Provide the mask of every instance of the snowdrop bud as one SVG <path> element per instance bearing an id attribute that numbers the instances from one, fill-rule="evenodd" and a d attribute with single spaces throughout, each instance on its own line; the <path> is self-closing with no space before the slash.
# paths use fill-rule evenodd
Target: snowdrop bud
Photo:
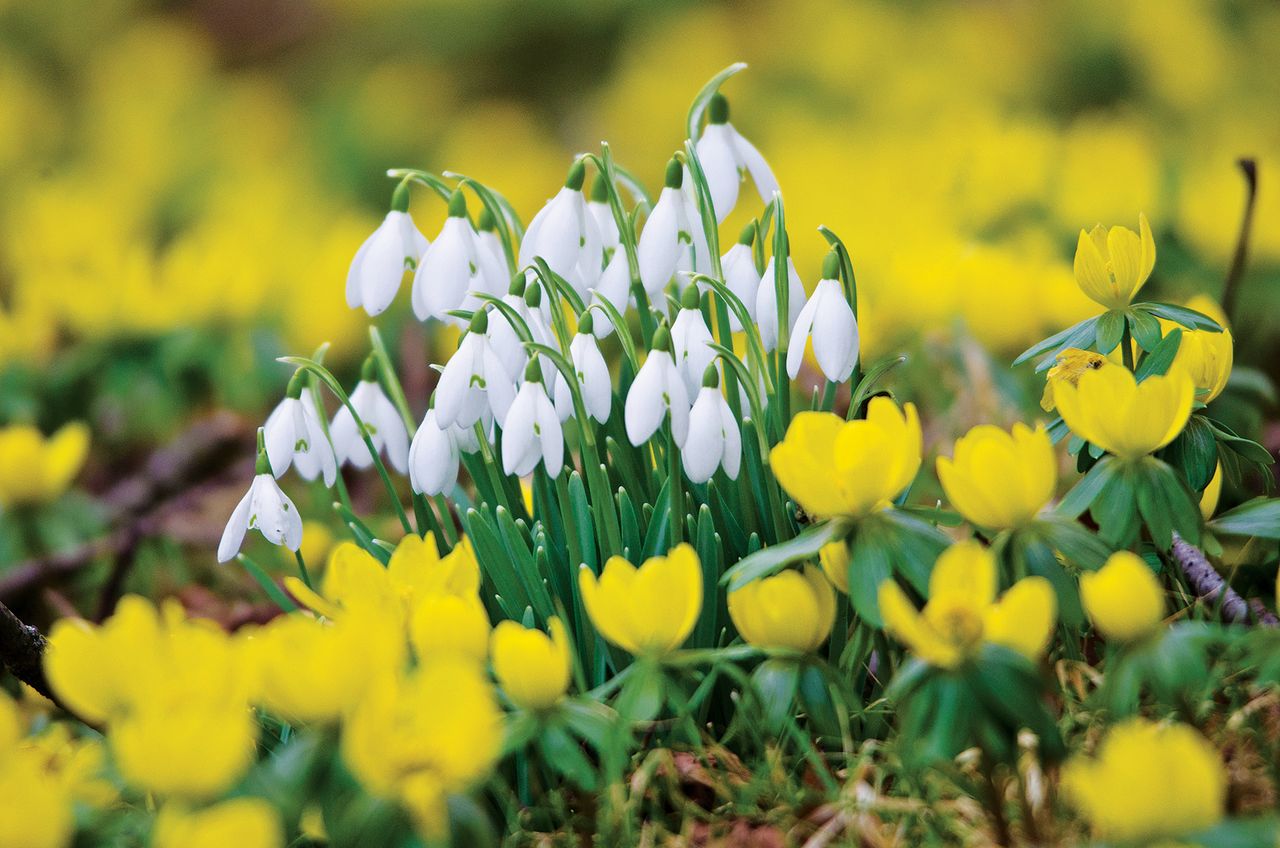
<path id="1" fill-rule="evenodd" d="M 686 476 L 694 483 L 704 483 L 713 476 L 717 468 L 722 467 L 729 479 L 736 479 L 740 468 L 741 450 L 741 438 L 737 423 L 719 388 L 719 375 L 713 363 L 707 367 L 702 379 L 702 384 L 689 415 L 688 432 L 682 447 L 681 456 Z"/>
<path id="2" fill-rule="evenodd" d="M 574 191 L 581 192 L 585 179 L 585 160 L 579 158 L 571 166 L 567 174 L 564 187 Z"/>
<path id="3" fill-rule="evenodd" d="M 682 306 L 671 328 L 671 341 L 674 360 L 690 397 L 696 394 L 705 369 L 714 361 L 715 354 L 711 347 L 714 340 L 699 306 L 699 298 L 696 286 L 690 284 L 682 295 Z"/>
<path id="4" fill-rule="evenodd" d="M 717 92 L 708 105 L 708 122 L 697 144 L 697 154 L 709 186 L 718 222 L 723 222 L 735 206 L 738 196 L 742 171 L 749 172 L 763 203 L 769 203 L 779 186 L 762 154 L 729 123 L 729 107 L 727 99 Z"/>
<path id="5" fill-rule="evenodd" d="M 639 238 L 637 252 L 640 276 L 645 289 L 652 296 L 664 288 L 678 268 L 684 247 L 693 243 L 684 195 L 681 190 L 683 179 L 683 167 L 673 158 L 668 164 L 664 186 Z"/>
<path id="6" fill-rule="evenodd" d="M 473 315 L 469 331 L 443 370 L 434 394 L 437 423 L 442 427 L 456 426 L 468 429 L 481 420 L 487 408 L 494 420 L 501 421 L 505 418 L 515 393 L 514 380 L 491 344 L 489 334 L 490 329 L 487 311 L 481 310 Z M 496 321 L 493 327 L 508 326 L 504 320 Z"/>
<path id="7" fill-rule="evenodd" d="M 415 268 L 420 258 L 429 249 L 430 243 L 417 229 L 408 211 L 408 184 L 406 180 L 398 186 L 393 195 L 392 207 L 381 224 L 360 247 L 354 257 L 347 276 L 345 293 L 348 306 L 352 308 L 364 308 L 370 316 L 375 316 L 386 310 L 395 298 L 405 270 Z"/>
<path id="8" fill-rule="evenodd" d="M 756 223 L 753 219 L 743 230 L 737 242 L 722 258 L 722 267 L 726 285 L 742 302 L 749 316 L 754 320 L 756 316 L 756 304 L 761 281 L 761 277 L 757 270 L 752 248 L 756 230 Z M 735 311 L 729 310 L 730 329 L 734 332 L 740 332 L 743 328 Z"/>
<path id="9" fill-rule="evenodd" d="M 478 271 L 474 232 L 467 214 L 466 199 L 459 188 L 453 192 L 449 202 L 448 217 L 439 235 L 423 256 L 414 278 L 412 293 L 412 303 L 415 314 L 422 322 L 429 319 L 448 320 L 450 311 L 460 307 L 472 285 L 472 280 Z"/>
<path id="10" fill-rule="evenodd" d="M 581 392 L 587 414 L 599 423 L 605 423 L 610 416 L 612 400 L 611 379 L 607 364 L 597 344 L 593 331 L 594 318 L 588 310 L 581 316 L 576 334 L 570 344 L 570 357 Z M 555 393 L 555 405 L 561 421 L 566 420 L 573 412 L 572 394 L 568 383 L 558 371 Z"/>
<path id="11" fill-rule="evenodd" d="M 856 318 L 839 281 L 839 257 L 833 250 L 824 260 L 823 275 L 808 303 L 801 309 L 794 326 L 787 353 L 787 372 L 794 380 L 800 371 L 808 341 L 812 340 L 814 355 L 823 374 L 829 381 L 842 382 L 849 379 L 859 355 L 859 332 Z"/>
<path id="12" fill-rule="evenodd" d="M 411 485 L 415 492 L 431 496 L 442 494 L 457 484 L 462 446 L 457 427 L 440 427 L 435 410 L 431 409 L 427 413 L 414 436 L 409 451 L 409 473 Z"/>
<path id="13" fill-rule="evenodd" d="M 297 551 L 302 541 L 302 521 L 294 504 L 280 489 L 272 475 L 270 462 L 267 455 L 264 430 L 260 428 L 257 435 L 258 451 L 254 478 L 248 491 L 238 504 L 230 517 L 218 547 L 217 560 L 224 563 L 237 556 L 248 529 L 257 529 L 271 544 L 282 545 L 293 551 Z"/>
<path id="14" fill-rule="evenodd" d="M 757 294 L 755 316 L 765 352 L 772 352 L 777 346 L 779 335 L 779 311 L 775 275 L 775 259 L 771 257 L 761 278 Z M 786 261 L 788 277 L 788 328 L 794 328 L 805 302 L 805 289 L 789 256 Z"/>
<path id="15" fill-rule="evenodd" d="M 280 478 L 292 464 L 303 479 L 310 481 L 322 475 L 326 486 L 332 486 L 336 478 L 336 459 L 333 448 L 324 430 L 314 406 L 302 399 L 305 383 L 305 372 L 299 369 L 290 380 L 285 397 L 270 414 L 264 425 L 266 453 L 274 477 Z"/>
<path id="16" fill-rule="evenodd" d="M 597 175 L 592 185 L 591 196 L 588 205 L 589 210 L 595 221 L 600 234 L 602 246 L 606 251 L 617 249 L 620 245 L 620 235 L 609 200 L 608 182 L 603 175 Z"/>
<path id="17" fill-rule="evenodd" d="M 371 356 L 365 363 L 360 382 L 349 397 L 350 407 L 354 408 L 355 416 L 346 404 L 336 414 L 330 429 L 333 446 L 339 465 L 349 464 L 360 469 L 369 468 L 374 462 L 354 417 L 358 416 L 375 450 L 384 453 L 394 469 L 405 474 L 408 468 L 408 433 L 402 418 L 377 381 L 375 364 Z"/>
<path id="18" fill-rule="evenodd" d="M 502 456 L 505 473 L 523 476 L 531 474 L 540 461 L 549 477 L 556 478 L 563 467 L 564 444 L 561 423 L 543 385 L 541 367 L 537 359 L 532 359 L 526 367 L 525 379 L 503 422 Z"/>
<path id="19" fill-rule="evenodd" d="M 668 414 L 676 444 L 682 444 L 687 436 L 689 408 L 688 392 L 670 351 L 672 342 L 670 333 L 663 323 L 655 331 L 649 355 L 637 374 L 629 390 L 624 407 L 624 422 L 628 437 L 633 445 L 638 446 L 648 440 L 656 431 Z"/>

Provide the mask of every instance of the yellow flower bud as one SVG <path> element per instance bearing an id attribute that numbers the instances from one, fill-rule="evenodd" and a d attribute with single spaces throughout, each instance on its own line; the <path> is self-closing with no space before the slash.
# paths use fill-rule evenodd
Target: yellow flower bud
<path id="1" fill-rule="evenodd" d="M 1108 229 L 1099 224 L 1090 231 L 1081 230 L 1074 261 L 1074 267 L 1077 284 L 1087 296 L 1109 309 L 1121 309 L 1127 307 L 1149 277 L 1154 266 L 1156 252 L 1152 233 L 1145 215 L 1139 214 L 1139 234 L 1123 226 L 1115 226 Z"/>
<path id="2" fill-rule="evenodd" d="M 668 555 L 650 558 L 639 569 L 618 555 L 609 559 L 599 578 L 586 567 L 580 571 L 579 582 L 585 608 L 592 623 L 605 639 L 632 654 L 661 656 L 679 648 L 691 633 L 702 607 L 703 581 L 699 559 L 693 548 L 686 543 L 671 550 Z"/>
<path id="3" fill-rule="evenodd" d="M 453 656 L 483 664 L 487 655 L 490 632 L 490 623 L 483 605 L 477 596 L 461 597 L 453 595 L 438 594 L 424 597 L 413 612 L 410 624 L 411 641 L 420 658 L 439 656 Z"/>
<path id="4" fill-rule="evenodd" d="M 1212 518 L 1217 508 L 1221 494 L 1223 482 L 1223 474 L 1221 462 L 1217 462 L 1214 474 L 1201 495 L 1199 506 L 1202 517 L 1206 522 Z"/>
<path id="5" fill-rule="evenodd" d="M 1181 368 L 1190 376 L 1196 388 L 1197 398 L 1206 404 L 1219 396 L 1227 384 L 1233 365 L 1233 337 L 1226 324 L 1225 316 L 1217 304 L 1202 294 L 1188 302 L 1188 307 L 1214 318 L 1223 328 L 1222 332 L 1182 328 L 1181 340 L 1172 368 Z"/>
<path id="6" fill-rule="evenodd" d="M 1121 551 L 1113 554 L 1099 571 L 1082 573 L 1080 583 L 1082 602 L 1091 620 L 1107 639 L 1126 642 L 1137 640 L 1152 634 L 1160 628 L 1165 611 L 1164 591 L 1153 572 L 1139 556 L 1127 551 Z"/>
<path id="7" fill-rule="evenodd" d="M 239 848 L 280 848 L 283 844 L 282 826 L 279 815 L 269 802 L 258 798 L 242 797 L 225 801 L 204 809 L 192 811 L 174 803 L 166 804 L 156 817 L 151 840 L 152 848 L 223 848 L 230 845 Z"/>
<path id="8" fill-rule="evenodd" d="M 831 585 L 818 567 L 806 566 L 802 572 L 790 570 L 750 582 L 728 595 L 728 612 L 744 641 L 759 647 L 804 652 L 814 651 L 830 634 L 835 614 L 835 595 Z"/>
<path id="9" fill-rule="evenodd" d="M 549 621 L 550 636 L 534 629 L 527 629 L 513 621 L 501 621 L 493 632 L 491 643 L 492 664 L 495 675 L 502 689 L 514 704 L 526 710 L 543 710 L 557 703 L 566 692 L 569 684 L 572 661 L 570 645 L 564 625 L 557 617 Z"/>
<path id="10" fill-rule="evenodd" d="M 1226 772 L 1216 751 L 1205 738 L 1189 726 L 1178 724 L 1162 725 L 1138 717 L 1112 727 L 1091 759 L 1080 755 L 1070 760 L 1063 770 L 1062 785 L 1065 794 L 1090 822 L 1097 837 L 1109 842 L 1144 844 L 1162 839 L 1175 839 L 1216 824 L 1223 817 L 1227 783 Z"/>
<path id="11" fill-rule="evenodd" d="M 1031 429 L 1022 424 L 1015 424 L 1011 434 L 991 425 L 977 425 L 955 443 L 954 458 L 940 457 L 937 461 L 938 475 L 950 502 L 967 519 L 975 525 L 994 530 L 1013 529 L 1033 519 L 1053 496 L 1056 484 L 1056 459 L 1051 441 L 1043 428 Z"/>
<path id="12" fill-rule="evenodd" d="M 1122 367 L 1105 367 L 1083 373 L 1075 387 L 1065 382 L 1054 389 L 1058 410 L 1071 430 L 1080 437 L 1123 459 L 1137 459 L 1165 446 L 1181 432 L 1189 417 L 1194 396 L 1194 387 L 1190 378 L 1182 370 L 1174 370 L 1166 375 L 1149 377 L 1139 384 L 1128 370 Z"/>
<path id="13" fill-rule="evenodd" d="M 48 439 L 35 428 L 24 424 L 0 428 L 0 508 L 48 503 L 62 495 L 82 468 L 88 453 L 90 429 L 82 423 L 76 422 L 64 426 Z"/>
<path id="14" fill-rule="evenodd" d="M 850 561 L 850 553 L 848 545 L 845 541 L 827 543 L 819 550 L 819 558 L 823 571 L 832 584 L 843 593 L 848 594 L 849 589 L 848 576 L 848 568 Z"/>
<path id="15" fill-rule="evenodd" d="M 820 519 L 841 515 L 864 516 L 884 507 L 909 486 L 919 469 L 922 450 L 922 434 L 916 410 L 912 403 L 900 408 L 888 397 L 876 397 L 869 403 L 867 419 L 846 422 L 838 416 L 822 412 L 801 412 L 792 420 L 784 440 L 772 449 L 769 460 L 779 483 L 804 511 Z"/>

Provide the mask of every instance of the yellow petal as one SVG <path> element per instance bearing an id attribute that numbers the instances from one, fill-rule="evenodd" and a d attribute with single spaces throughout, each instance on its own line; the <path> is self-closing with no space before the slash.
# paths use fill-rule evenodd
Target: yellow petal
<path id="1" fill-rule="evenodd" d="M 1017 651 L 1032 660 L 1038 659 L 1048 647 L 1056 617 L 1056 598 L 1051 585 L 1045 578 L 1035 576 L 1024 578 L 1009 589 L 996 604 L 988 610 L 984 624 L 985 639 Z"/>

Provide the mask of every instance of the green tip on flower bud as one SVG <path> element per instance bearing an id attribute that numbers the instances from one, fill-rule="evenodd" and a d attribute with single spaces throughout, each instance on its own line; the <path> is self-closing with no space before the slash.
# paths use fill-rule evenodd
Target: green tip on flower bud
<path id="1" fill-rule="evenodd" d="M 594 320 L 592 311 L 588 310 L 583 312 L 579 318 L 577 332 L 583 335 L 588 335 L 594 333 Z"/>
<path id="2" fill-rule="evenodd" d="M 719 384 L 719 374 L 714 362 L 705 369 L 701 384 L 703 388 L 718 388 Z"/>
<path id="3" fill-rule="evenodd" d="M 822 269 L 822 279 L 839 280 L 840 260 L 837 252 L 833 250 L 828 253 L 824 259 Z"/>
<path id="4" fill-rule="evenodd" d="M 695 283 L 691 283 L 681 294 L 681 309 L 698 309 L 700 304 L 700 294 Z"/>
<path id="5" fill-rule="evenodd" d="M 708 106 L 709 123 L 714 124 L 726 124 L 729 120 L 729 105 L 726 97 L 722 94 L 718 92 L 712 96 Z"/>
<path id="6" fill-rule="evenodd" d="M 469 326 L 469 331 L 480 334 L 486 333 L 488 328 L 488 312 L 484 309 L 477 309 L 473 314 Z"/>
<path id="7" fill-rule="evenodd" d="M 255 475 L 267 474 L 271 474 L 272 470 L 265 446 L 265 429 L 259 426 L 256 436 L 256 454 Z"/>
<path id="8" fill-rule="evenodd" d="M 609 198 L 609 189 L 608 182 L 604 175 L 600 174 L 594 180 L 592 186 L 590 199 L 594 202 L 601 203 L 607 203 Z"/>
<path id="9" fill-rule="evenodd" d="M 391 210 L 398 212 L 407 212 L 409 207 L 410 197 L 409 180 L 406 178 L 400 182 L 394 190 L 391 201 Z"/>
<path id="10" fill-rule="evenodd" d="M 543 379 L 543 375 L 539 357 L 532 356 L 525 367 L 524 378 L 526 382 L 536 382 L 541 383 Z"/>
<path id="11" fill-rule="evenodd" d="M 667 165 L 665 174 L 664 183 L 665 187 L 675 189 L 681 188 L 683 181 L 683 167 L 677 159 L 672 158 Z"/>
<path id="12" fill-rule="evenodd" d="M 461 188 L 454 190 L 449 200 L 448 207 L 448 217 L 466 217 L 467 213 L 467 208 L 466 199 Z"/>
<path id="13" fill-rule="evenodd" d="M 289 380 L 286 391 L 286 396 L 295 399 L 300 398 L 306 385 L 306 372 L 298 368 Z"/>
<path id="14" fill-rule="evenodd" d="M 569 170 L 564 184 L 566 188 L 576 191 L 581 191 L 585 180 L 585 161 L 580 159 L 575 161 Z"/>
<path id="15" fill-rule="evenodd" d="M 477 223 L 477 230 L 483 232 L 491 232 L 496 230 L 497 226 L 496 219 L 486 205 L 481 211 Z"/>
<path id="16" fill-rule="evenodd" d="M 509 288 L 509 294 L 519 297 L 524 296 L 527 283 L 526 274 L 522 271 L 518 271 L 513 275 Z"/>
<path id="17" fill-rule="evenodd" d="M 651 345 L 651 350 L 656 351 L 670 351 L 671 345 L 670 331 L 664 322 L 658 325 L 654 332 Z"/>
<path id="18" fill-rule="evenodd" d="M 524 294 L 525 304 L 532 309 L 540 307 L 542 298 L 542 288 L 540 284 L 534 283 L 527 288 Z"/>
<path id="19" fill-rule="evenodd" d="M 362 366 L 361 373 L 361 380 L 365 382 L 377 382 L 377 362 L 372 354 L 365 359 Z"/>
<path id="20" fill-rule="evenodd" d="M 744 227 L 739 236 L 738 243 L 743 245 L 750 246 L 753 244 L 755 238 L 757 223 L 755 218 Z"/>

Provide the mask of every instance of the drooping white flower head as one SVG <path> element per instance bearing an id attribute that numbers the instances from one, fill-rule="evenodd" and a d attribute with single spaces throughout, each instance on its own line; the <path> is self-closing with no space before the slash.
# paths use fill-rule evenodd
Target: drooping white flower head
<path id="1" fill-rule="evenodd" d="M 415 492 L 431 496 L 441 494 L 453 488 L 457 483 L 461 454 L 478 450 L 478 442 L 474 430 L 461 428 L 457 426 L 441 427 L 437 420 L 435 408 L 427 412 L 414 436 L 409 449 L 409 475 L 412 488 Z"/>
<path id="2" fill-rule="evenodd" d="M 561 422 L 542 382 L 541 364 L 534 358 L 526 367 L 525 379 L 502 424 L 502 458 L 505 473 L 523 476 L 530 475 L 541 461 L 547 474 L 554 479 L 563 467 L 564 443 Z"/>
<path id="3" fill-rule="evenodd" d="M 682 305 L 671 328 L 672 349 L 675 362 L 684 382 L 688 397 L 694 397 L 698 392 L 705 370 L 715 360 L 715 353 L 710 346 L 715 341 L 699 307 L 698 288 L 691 283 L 682 294 Z"/>
<path id="4" fill-rule="evenodd" d="M 533 341 L 545 345 L 556 347 L 555 338 L 550 326 L 550 314 L 543 296 L 542 285 L 535 280 L 527 283 L 524 275 L 518 274 L 513 279 L 508 294 L 503 297 L 504 303 L 512 309 L 528 329 Z M 504 311 L 495 309 L 488 330 L 489 342 L 509 375 L 521 375 L 529 357 L 521 335 Z"/>
<path id="5" fill-rule="evenodd" d="M 682 190 L 683 170 L 679 162 L 672 158 L 667 167 L 664 187 L 647 220 L 638 240 L 637 255 L 641 281 L 646 291 L 651 297 L 657 295 L 664 289 L 679 266 L 682 253 L 687 254 L 691 251 L 693 236 Z"/>
<path id="6" fill-rule="evenodd" d="M 584 162 L 578 160 L 571 168 L 564 187 L 537 213 L 525 233 L 519 253 L 520 267 L 528 267 L 537 256 L 543 258 L 551 269 L 565 278 L 583 298 L 600 277 L 604 256 L 601 238 L 595 219 L 589 211 L 582 190 L 585 174 Z"/>
<path id="7" fill-rule="evenodd" d="M 348 399 L 377 452 L 385 455 L 394 469 L 402 474 L 407 472 L 409 437 L 403 419 L 377 381 L 375 371 L 367 361 L 361 380 Z M 365 442 L 351 410 L 344 404 L 335 415 L 329 431 L 339 466 L 349 464 L 359 469 L 372 467 L 374 458 Z"/>
<path id="8" fill-rule="evenodd" d="M 270 462 L 266 454 L 263 432 L 260 428 L 258 438 L 258 456 L 254 478 L 247 493 L 239 502 L 229 519 L 218 547 L 217 558 L 219 562 L 227 562 L 237 555 L 248 530 L 257 529 L 271 544 L 282 545 L 293 551 L 298 551 L 302 540 L 302 520 L 294 504 L 280 488 L 272 475 Z"/>
<path id="9" fill-rule="evenodd" d="M 755 225 L 753 221 L 745 227 L 738 241 L 722 258 L 722 268 L 726 285 L 742 302 L 752 320 L 756 319 L 756 307 L 761 278 L 756 266 L 752 248 L 755 232 Z M 743 328 L 735 310 L 729 310 L 730 329 L 734 332 L 740 332 Z"/>
<path id="10" fill-rule="evenodd" d="M 286 396 L 269 415 L 264 426 L 266 450 L 274 476 L 280 479 L 292 464 L 303 479 L 310 481 L 322 476 L 326 487 L 335 483 L 337 467 L 335 453 L 314 406 L 301 396 L 304 389 L 303 372 L 298 371 L 290 381 Z"/>
<path id="11" fill-rule="evenodd" d="M 611 257 L 599 281 L 592 291 L 590 303 L 594 305 L 605 300 L 616 309 L 620 315 L 625 316 L 631 300 L 630 292 L 631 286 L 630 270 L 627 257 L 620 247 Z M 614 329 L 611 319 L 604 312 L 600 311 L 593 323 L 596 338 L 605 339 Z"/>
<path id="12" fill-rule="evenodd" d="M 714 366 L 707 366 L 698 394 L 689 415 L 688 434 L 682 446 L 681 456 L 685 473 L 693 483 L 704 483 L 711 479 L 717 468 L 723 468 L 729 479 L 737 479 L 741 458 L 741 435 L 738 425 L 719 387 L 719 376 Z"/>
<path id="13" fill-rule="evenodd" d="M 588 416 L 600 423 L 606 423 L 611 413 L 612 395 L 611 378 L 607 364 L 597 344 L 593 330 L 594 318 L 592 313 L 588 311 L 581 316 L 576 334 L 570 344 L 570 357 Z M 570 387 L 563 374 L 557 371 L 554 396 L 556 409 L 562 422 L 574 413 Z"/>
<path id="14" fill-rule="evenodd" d="M 422 257 L 414 277 L 411 300 L 415 314 L 421 322 L 433 318 L 443 321 L 455 321 L 448 313 L 461 307 L 479 272 L 475 233 L 467 213 L 466 202 L 462 190 L 458 188 L 450 198 L 448 216 L 440 233 Z"/>
<path id="15" fill-rule="evenodd" d="M 406 269 L 414 269 L 429 247 L 429 242 L 417 229 L 408 211 L 409 193 L 407 183 L 402 183 L 393 194 L 392 207 L 380 225 L 359 248 L 348 271 L 345 293 L 348 306 L 352 308 L 363 308 L 372 317 L 386 310 L 394 300 Z"/>
<path id="16" fill-rule="evenodd" d="M 472 277 L 471 286 L 461 308 L 473 311 L 479 308 L 480 304 L 477 294 L 485 294 L 500 298 L 507 292 L 511 276 L 501 238 L 497 232 L 497 222 L 489 209 L 485 206 L 479 217 L 475 234 L 475 243 L 477 266 L 477 273 Z"/>
<path id="17" fill-rule="evenodd" d="M 729 106 L 724 96 L 718 93 L 712 97 L 707 109 L 709 121 L 697 143 L 696 150 L 712 196 L 717 222 L 722 223 L 732 211 L 737 202 L 743 170 L 749 173 L 763 202 L 768 204 L 778 190 L 778 184 L 769 166 L 757 149 L 740 134 L 729 121 Z"/>
<path id="18" fill-rule="evenodd" d="M 592 185 L 591 194 L 588 204 L 589 211 L 596 223 L 601 241 L 602 249 L 607 252 L 617 249 L 620 245 L 620 236 L 618 228 L 608 196 L 608 183 L 603 175 L 597 175 Z"/>
<path id="19" fill-rule="evenodd" d="M 793 380 L 798 374 L 803 361 L 807 342 L 812 339 L 814 355 L 823 374 L 829 381 L 842 382 L 849 379 L 859 355 L 859 332 L 856 318 L 839 281 L 839 259 L 834 251 L 824 260 L 823 279 L 819 281 L 811 299 L 801 310 L 792 332 L 787 353 L 787 372 Z"/>
<path id="20" fill-rule="evenodd" d="M 775 278 L 775 259 L 771 257 L 766 266 L 761 278 L 757 294 L 755 315 L 764 350 L 770 353 L 776 348 L 779 336 L 779 311 Z M 788 329 L 794 328 L 805 302 L 806 296 L 802 282 L 789 256 L 787 260 L 788 283 Z"/>
<path id="21" fill-rule="evenodd" d="M 496 421 L 504 420 L 515 394 L 514 380 L 490 343 L 488 311 L 480 310 L 473 316 L 469 329 L 455 353 L 445 365 L 434 393 L 436 420 L 440 427 L 456 426 L 470 429 L 483 418 L 486 408 Z"/>
<path id="22" fill-rule="evenodd" d="M 654 433 L 669 414 L 673 434 L 677 444 L 682 444 L 687 434 L 689 407 L 688 393 L 683 379 L 670 352 L 671 345 L 670 332 L 664 325 L 656 330 L 649 355 L 637 374 L 628 392 L 624 409 L 624 421 L 628 438 L 635 447 L 645 443 Z"/>

